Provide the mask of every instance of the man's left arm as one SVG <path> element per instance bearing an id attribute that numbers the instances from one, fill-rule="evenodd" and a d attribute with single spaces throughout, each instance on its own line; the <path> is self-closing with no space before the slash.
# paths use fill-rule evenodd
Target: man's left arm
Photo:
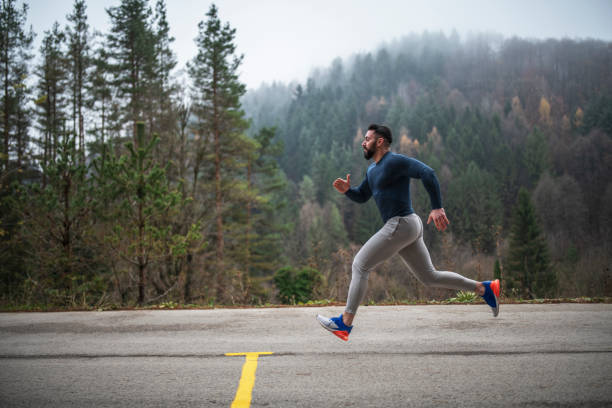
<path id="1" fill-rule="evenodd" d="M 442 206 L 441 193 L 438 180 L 434 170 L 423 163 L 415 159 L 409 158 L 410 177 L 415 178 L 420 178 L 429 195 L 432 208 L 427 221 L 428 225 L 432 220 L 439 231 L 444 231 L 450 223 Z"/>

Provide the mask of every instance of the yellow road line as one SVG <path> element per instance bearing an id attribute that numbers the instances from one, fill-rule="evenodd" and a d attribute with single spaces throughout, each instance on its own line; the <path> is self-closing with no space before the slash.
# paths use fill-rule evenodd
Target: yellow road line
<path id="1" fill-rule="evenodd" d="M 245 353 L 226 353 L 225 356 L 246 356 L 238 388 L 233 402 L 230 408 L 249 408 L 251 403 L 252 391 L 255 381 L 255 376 L 259 355 L 269 355 L 274 353 L 272 352 L 249 352 Z"/>

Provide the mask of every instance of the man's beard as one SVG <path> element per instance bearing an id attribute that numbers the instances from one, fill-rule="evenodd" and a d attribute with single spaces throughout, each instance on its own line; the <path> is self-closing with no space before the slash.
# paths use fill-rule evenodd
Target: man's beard
<path id="1" fill-rule="evenodd" d="M 375 152 L 375 150 L 365 149 L 364 150 L 364 158 L 367 160 L 371 159 Z"/>

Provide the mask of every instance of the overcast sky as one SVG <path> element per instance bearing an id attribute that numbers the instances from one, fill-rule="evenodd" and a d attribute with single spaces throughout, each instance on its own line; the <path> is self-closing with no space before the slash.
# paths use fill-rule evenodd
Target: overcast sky
<path id="1" fill-rule="evenodd" d="M 237 29 L 236 40 L 239 52 L 245 55 L 241 71 L 241 79 L 250 88 L 256 88 L 263 82 L 281 81 L 287 83 L 293 80 L 304 82 L 313 67 L 328 67 L 335 57 L 346 58 L 357 52 L 373 50 L 383 42 L 389 42 L 411 33 L 421 33 L 425 31 L 442 31 L 448 35 L 455 28 L 463 38 L 470 33 L 493 32 L 509 37 L 514 35 L 529 38 L 593 38 L 612 41 L 612 0 L 430 0 L 426 1 L 406 0 L 220 0 L 213 2 L 218 6 L 220 19 Z M 196 54 L 195 38 L 199 21 L 203 20 L 212 2 L 203 0 L 166 0 L 171 35 L 175 38 L 173 47 L 181 67 Z M 35 46 L 37 52 L 44 31 L 49 29 L 56 20 L 63 26 L 67 23 L 65 16 L 72 11 L 73 0 L 26 0 L 30 7 L 28 19 L 37 34 Z M 89 26 L 106 33 L 110 26 L 106 8 L 119 4 L 120 0 L 87 0 Z"/>

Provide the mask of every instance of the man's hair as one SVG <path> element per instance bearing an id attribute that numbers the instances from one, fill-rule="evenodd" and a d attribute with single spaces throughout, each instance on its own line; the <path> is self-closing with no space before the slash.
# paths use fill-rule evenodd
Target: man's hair
<path id="1" fill-rule="evenodd" d="M 386 126 L 384 125 L 373 124 L 369 125 L 368 130 L 373 130 L 376 135 L 380 137 L 382 137 L 386 140 L 388 144 L 392 144 L 392 134 L 390 129 Z"/>

